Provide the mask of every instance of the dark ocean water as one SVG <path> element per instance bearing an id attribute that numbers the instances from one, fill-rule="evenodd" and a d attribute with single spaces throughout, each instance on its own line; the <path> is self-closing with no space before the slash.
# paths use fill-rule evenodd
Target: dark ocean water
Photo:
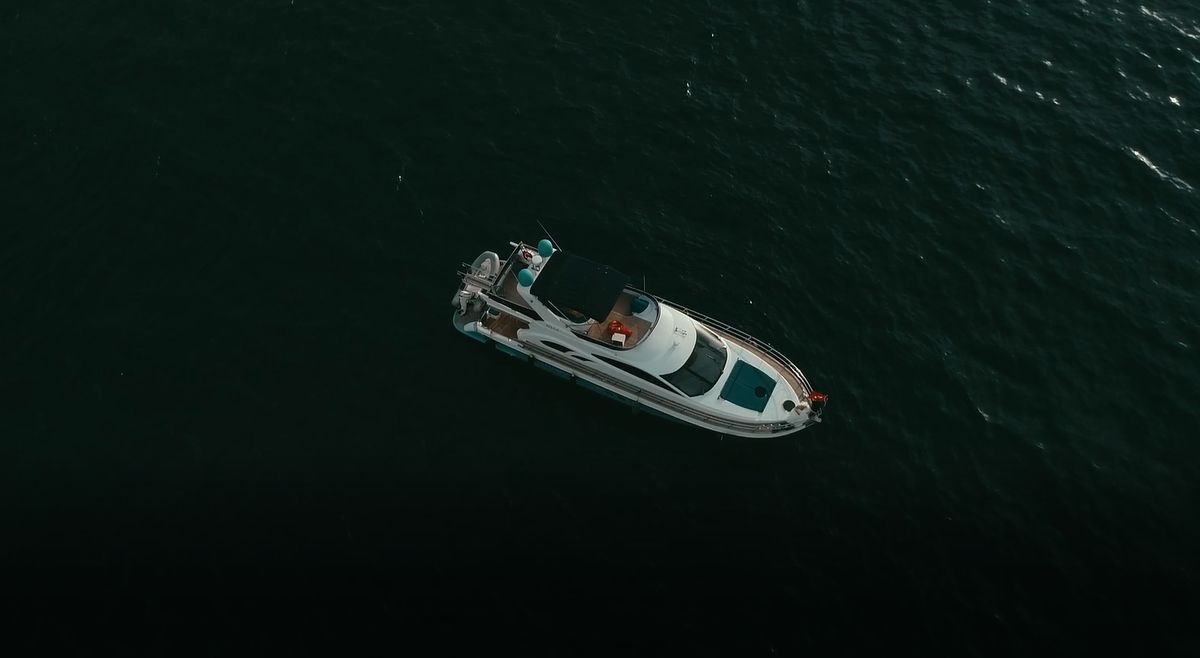
<path id="1" fill-rule="evenodd" d="M 954 655 L 1119 652 L 1196 655 L 1200 612 L 1200 157 L 1200 8 L 1182 0 L 1062 2 L 317 2 L 80 2 L 9 0 L 0 13 L 0 566 L 19 653 L 248 648 L 328 656 L 314 647 L 368 639 L 397 654 L 430 641 L 441 654 L 479 641 L 538 655 L 723 652 L 740 656 L 885 649 Z M 564 246 L 645 279 L 651 290 L 738 325 L 784 349 L 832 399 L 825 424 L 780 442 L 731 440 L 635 413 L 465 340 L 448 326 L 457 263 L 515 239 L 538 240 L 540 219 Z"/>

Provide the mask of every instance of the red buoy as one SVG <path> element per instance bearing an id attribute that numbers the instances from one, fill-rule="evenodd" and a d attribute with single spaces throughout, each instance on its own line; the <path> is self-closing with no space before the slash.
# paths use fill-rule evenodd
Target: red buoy
<path id="1" fill-rule="evenodd" d="M 823 393 L 816 391 L 812 391 L 809 396 L 810 401 L 817 403 L 823 403 L 827 401 L 827 395 Z"/>

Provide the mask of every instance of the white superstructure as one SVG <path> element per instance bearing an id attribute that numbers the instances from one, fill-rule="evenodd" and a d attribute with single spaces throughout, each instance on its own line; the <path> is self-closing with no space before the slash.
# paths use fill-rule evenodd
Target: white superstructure
<path id="1" fill-rule="evenodd" d="M 493 252 L 485 252 L 461 272 L 462 283 L 452 302 L 457 308 L 452 323 L 461 332 L 482 342 L 494 342 L 503 352 L 526 359 L 579 384 L 683 422 L 725 434 L 747 437 L 771 437 L 792 433 L 820 421 L 827 396 L 813 390 L 802 372 L 776 349 L 728 325 L 628 285 L 627 277 L 611 268 L 558 249 L 547 239 L 535 246 L 512 242 L 512 254 L 503 261 Z"/>

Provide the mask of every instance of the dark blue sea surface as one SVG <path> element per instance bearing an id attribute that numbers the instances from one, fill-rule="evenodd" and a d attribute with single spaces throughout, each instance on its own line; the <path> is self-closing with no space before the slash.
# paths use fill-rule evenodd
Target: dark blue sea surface
<path id="1" fill-rule="evenodd" d="M 844 654 L 866 649 L 943 654 L 1197 655 L 1200 584 L 1200 6 L 1181 0 L 1054 2 L 921 1 L 663 2 L 115 1 L 10 0 L 0 12 L 0 552 L 16 654 L 245 649 L 326 656 L 314 646 L 368 638 L 393 655 L 433 642 L 439 654 L 479 641 L 529 654 Z M 824 424 L 777 442 L 732 439 L 640 414 L 465 339 L 448 324 L 458 264 L 513 240 L 538 241 L 541 221 L 568 250 L 612 264 L 655 292 L 734 324 L 780 347 L 831 400 Z"/>

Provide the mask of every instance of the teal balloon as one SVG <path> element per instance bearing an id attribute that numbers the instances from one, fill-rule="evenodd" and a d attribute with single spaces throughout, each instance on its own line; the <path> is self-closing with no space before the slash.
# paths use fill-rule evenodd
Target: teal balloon
<path id="1" fill-rule="evenodd" d="M 532 285 L 535 278 L 531 270 L 527 269 L 523 269 L 518 274 L 518 281 L 521 286 L 528 287 Z"/>
<path id="2" fill-rule="evenodd" d="M 547 239 L 542 239 L 538 244 L 538 252 L 541 257 L 546 258 L 550 257 L 554 250 L 552 242 Z"/>

